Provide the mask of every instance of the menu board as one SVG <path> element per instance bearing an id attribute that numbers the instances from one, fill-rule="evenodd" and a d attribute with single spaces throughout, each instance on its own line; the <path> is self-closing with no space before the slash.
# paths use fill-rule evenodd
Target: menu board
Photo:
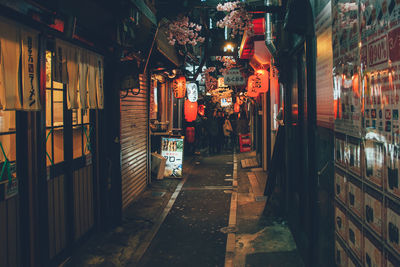
<path id="1" fill-rule="evenodd" d="M 162 137 L 161 144 L 161 155 L 166 158 L 166 164 L 165 168 L 164 177 L 178 178 L 182 178 L 183 157 L 184 141 L 184 137 Z"/>
<path id="2" fill-rule="evenodd" d="M 362 102 L 361 93 L 359 85 L 359 49 L 358 20 L 358 5 L 356 0 L 338 0 L 336 5 L 332 6 L 332 14 L 333 18 L 332 29 L 333 69 L 334 103 L 335 131 L 345 133 L 357 137 L 361 136 L 362 128 Z"/>

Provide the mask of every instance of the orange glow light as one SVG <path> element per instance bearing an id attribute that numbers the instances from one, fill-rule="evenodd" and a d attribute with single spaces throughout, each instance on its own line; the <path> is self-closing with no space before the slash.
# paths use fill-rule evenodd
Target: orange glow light
<path id="1" fill-rule="evenodd" d="M 175 98 L 181 98 L 185 97 L 186 89 L 186 78 L 183 76 L 181 76 L 173 81 L 173 85 L 172 85 Z"/>

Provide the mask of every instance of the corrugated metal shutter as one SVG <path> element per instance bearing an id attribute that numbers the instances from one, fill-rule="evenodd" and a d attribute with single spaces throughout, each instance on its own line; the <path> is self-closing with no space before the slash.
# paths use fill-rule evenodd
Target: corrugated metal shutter
<path id="1" fill-rule="evenodd" d="M 148 171 L 148 117 L 147 100 L 148 90 L 146 77 L 140 74 L 140 86 L 141 90 L 139 95 L 132 95 L 131 93 L 120 101 L 121 113 L 121 164 L 122 186 L 122 208 L 124 209 L 146 188 Z"/>

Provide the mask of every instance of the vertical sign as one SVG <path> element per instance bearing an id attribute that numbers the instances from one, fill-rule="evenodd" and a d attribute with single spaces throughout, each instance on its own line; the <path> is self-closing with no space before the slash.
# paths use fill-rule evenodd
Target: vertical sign
<path id="1" fill-rule="evenodd" d="M 166 158 L 166 164 L 165 168 L 164 177 L 182 178 L 183 157 L 184 137 L 162 137 L 161 144 L 161 155 Z"/>

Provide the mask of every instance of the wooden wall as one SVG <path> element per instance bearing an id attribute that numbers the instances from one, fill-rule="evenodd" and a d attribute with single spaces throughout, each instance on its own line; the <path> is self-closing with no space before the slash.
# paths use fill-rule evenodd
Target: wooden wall
<path id="1" fill-rule="evenodd" d="M 93 169 L 91 164 L 80 169 L 74 171 L 73 177 L 74 207 L 74 239 L 77 240 L 90 230 L 94 224 L 94 216 L 93 193 Z"/>
<path id="2" fill-rule="evenodd" d="M 18 195 L 4 201 L 0 201 L 0 266 L 9 267 L 20 266 L 20 255 L 19 230 L 20 226 L 19 213 L 19 197 Z"/>
<path id="3" fill-rule="evenodd" d="M 66 203 L 65 192 L 65 179 L 64 175 L 63 175 L 50 179 L 48 182 L 48 212 L 49 234 L 49 258 L 52 259 L 57 255 L 65 248 L 67 244 L 66 235 L 66 208 L 65 201 Z"/>

